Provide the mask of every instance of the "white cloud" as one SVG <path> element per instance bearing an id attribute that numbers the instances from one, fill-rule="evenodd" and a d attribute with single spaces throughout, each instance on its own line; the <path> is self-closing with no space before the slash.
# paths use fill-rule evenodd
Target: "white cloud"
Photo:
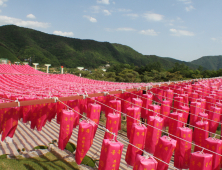
<path id="1" fill-rule="evenodd" d="M 97 3 L 108 4 L 106 5 L 110 4 L 109 1 L 110 0 L 97 0 Z"/>
<path id="2" fill-rule="evenodd" d="M 211 40 L 216 41 L 218 39 L 214 38 L 211 38 Z"/>
<path id="3" fill-rule="evenodd" d="M 0 16 L 0 25 L 11 24 L 13 24 L 19 26 L 33 28 L 46 28 L 50 27 L 50 23 L 46 23 L 34 21 L 26 21 L 16 18 L 14 18 L 6 16 Z"/>
<path id="4" fill-rule="evenodd" d="M 192 36 L 196 35 L 192 32 L 184 30 L 170 29 L 170 32 L 174 33 L 170 35 L 177 36 Z"/>
<path id="5" fill-rule="evenodd" d="M 127 16 L 133 19 L 137 18 L 139 15 L 134 13 L 130 13 L 132 14 L 125 14 L 125 16 Z"/>
<path id="6" fill-rule="evenodd" d="M 97 22 L 96 18 L 94 18 L 90 16 L 84 15 L 83 17 L 87 18 L 89 21 L 94 23 Z"/>
<path id="7" fill-rule="evenodd" d="M 124 9 L 122 8 L 117 10 L 120 12 L 129 12 L 133 10 L 129 9 Z"/>
<path id="8" fill-rule="evenodd" d="M 32 14 L 29 14 L 25 17 L 32 19 L 33 19 L 37 18 Z"/>
<path id="9" fill-rule="evenodd" d="M 185 4 L 191 4 L 193 2 L 190 0 L 177 0 L 184 3 Z"/>
<path id="10" fill-rule="evenodd" d="M 121 28 L 117 28 L 116 31 L 135 31 L 135 29 L 127 27 L 123 27 Z"/>
<path id="11" fill-rule="evenodd" d="M 159 14 L 153 13 L 147 12 L 149 13 L 145 13 L 143 16 L 148 20 L 153 21 L 159 21 L 163 20 L 164 16 Z"/>
<path id="12" fill-rule="evenodd" d="M 7 2 L 7 0 L 0 0 L 0 6 L 6 6 L 5 2 Z"/>
<path id="13" fill-rule="evenodd" d="M 156 36 L 159 34 L 152 29 L 147 29 L 149 30 L 142 30 L 138 33 L 151 36 Z"/>
<path id="14" fill-rule="evenodd" d="M 104 10 L 102 11 L 106 14 L 104 15 L 111 15 L 111 11 L 110 13 L 109 10 Z"/>
<path id="15" fill-rule="evenodd" d="M 99 13 L 100 9 L 100 6 L 92 6 L 91 8 L 93 11 L 93 13 Z"/>
<path id="16" fill-rule="evenodd" d="M 195 9 L 191 4 L 190 6 L 186 7 L 185 8 L 186 11 L 188 12 Z"/>
<path id="17" fill-rule="evenodd" d="M 113 1 L 114 6 L 115 5 L 115 1 Z"/>
<path id="18" fill-rule="evenodd" d="M 58 31 L 54 31 L 53 34 L 63 36 L 69 37 L 73 37 L 74 35 L 74 33 L 72 32 L 66 32 Z"/>

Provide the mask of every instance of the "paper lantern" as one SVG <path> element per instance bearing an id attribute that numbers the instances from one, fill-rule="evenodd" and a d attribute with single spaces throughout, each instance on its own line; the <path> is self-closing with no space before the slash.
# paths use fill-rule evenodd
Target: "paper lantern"
<path id="1" fill-rule="evenodd" d="M 132 106 L 137 107 L 139 107 L 139 111 L 141 114 L 141 109 L 143 101 L 139 98 L 132 98 Z"/>
<path id="2" fill-rule="evenodd" d="M 76 159 L 76 163 L 79 165 L 82 161 L 92 144 L 93 142 L 94 133 L 95 125 L 92 121 L 87 121 L 83 120 L 83 121 L 79 123 L 79 128 L 77 144 L 75 159 Z"/>
<path id="3" fill-rule="evenodd" d="M 206 138 L 208 138 L 209 134 L 208 129 L 209 131 L 209 126 L 208 121 L 198 121 L 198 123 L 197 121 L 195 125 L 196 127 L 195 129 L 194 127 L 193 140 L 194 141 L 196 145 L 200 145 L 199 146 L 204 147 L 204 143 Z M 203 149 L 195 145 L 194 151 L 197 152 L 195 151 L 200 151 Z"/>
<path id="4" fill-rule="evenodd" d="M 144 125 L 140 124 L 134 123 L 132 127 L 131 134 L 129 141 L 132 145 L 128 145 L 127 151 L 126 154 L 125 160 L 127 164 L 133 166 L 135 162 L 136 156 L 138 154 L 142 154 L 142 151 L 144 147 L 146 135 L 147 129 Z M 134 147 L 135 145 L 137 147 Z M 133 144 L 134 146 L 132 146 Z"/>
<path id="5" fill-rule="evenodd" d="M 208 116 L 209 119 L 214 121 L 209 121 L 209 131 L 213 133 L 215 133 L 219 124 L 220 118 L 220 116 L 221 108 L 216 107 L 212 106 L 211 105 L 210 110 Z"/>
<path id="6" fill-rule="evenodd" d="M 190 102 L 197 102 L 198 97 L 198 93 L 194 92 L 192 92 L 190 96 Z"/>
<path id="7" fill-rule="evenodd" d="M 100 156 L 99 167 L 98 169 L 101 170 L 108 170 L 119 169 L 121 159 L 121 155 L 123 150 L 124 145 L 121 143 L 117 141 L 115 141 L 108 139 L 104 139 L 103 142 Z"/>
<path id="8" fill-rule="evenodd" d="M 74 121 L 74 112 L 71 110 L 62 110 L 61 116 L 60 129 L 59 138 L 58 147 L 62 150 L 64 150 L 72 134 L 73 127 Z"/>
<path id="9" fill-rule="evenodd" d="M 191 102 L 190 107 L 190 114 L 191 112 L 190 117 L 190 125 L 194 126 L 197 120 L 197 116 L 199 115 L 200 111 L 201 103 L 197 102 Z"/>
<path id="10" fill-rule="evenodd" d="M 209 112 L 211 108 L 211 106 L 215 106 L 216 101 L 217 100 L 212 97 L 214 96 L 207 96 L 205 97 L 206 101 L 206 111 L 205 111 L 208 115 L 209 113 Z"/>
<path id="11" fill-rule="evenodd" d="M 156 170 L 157 168 L 158 163 L 157 162 L 152 156 L 148 157 L 147 157 L 137 154 L 136 157 L 135 163 L 133 169 L 134 170 Z"/>
<path id="12" fill-rule="evenodd" d="M 173 96 L 173 90 L 170 90 L 170 89 L 166 91 L 166 100 L 169 100 L 170 102 L 170 106 L 172 106 Z"/>
<path id="13" fill-rule="evenodd" d="M 148 117 L 151 116 L 157 116 L 155 115 L 160 114 L 160 106 L 158 105 L 151 105 L 153 104 L 149 105 Z"/>
<path id="14" fill-rule="evenodd" d="M 177 143 L 174 156 L 174 166 L 179 169 L 188 169 L 189 167 L 190 158 L 192 142 L 192 130 L 190 128 L 184 127 L 179 127 L 177 131 L 177 136 L 181 139 L 177 139 Z"/>
<path id="15" fill-rule="evenodd" d="M 109 108 L 109 112 L 106 112 L 106 114 L 112 113 L 116 112 L 115 113 L 120 115 L 119 125 L 118 129 L 119 128 L 120 131 L 121 129 L 121 100 L 110 100 L 109 102 L 109 106 L 112 108 Z"/>
<path id="16" fill-rule="evenodd" d="M 119 114 L 111 113 L 109 113 L 107 117 L 106 125 L 106 129 L 107 129 L 111 132 L 116 134 L 117 136 L 118 132 L 118 128 L 119 124 L 120 116 Z M 105 139 L 113 139 L 113 135 L 111 133 L 105 132 L 104 140 Z"/>
<path id="17" fill-rule="evenodd" d="M 169 118 L 168 117 L 170 113 L 170 101 L 168 100 L 164 100 L 163 102 L 162 100 L 161 109 L 161 117 L 162 117 L 164 122 L 163 127 L 164 127 L 168 126 L 169 122 Z"/>
<path id="18" fill-rule="evenodd" d="M 166 170 L 168 169 L 168 165 L 171 159 L 173 153 L 176 146 L 177 141 L 167 136 L 162 136 L 162 138 L 161 136 L 157 145 L 153 156 L 158 159 L 155 160 L 158 162 L 157 170 Z M 167 163 L 164 163 L 165 161 Z M 158 160 L 159 158 L 160 160 Z M 162 161 L 160 161 L 161 159 Z M 163 160 L 164 162 L 162 162 Z"/>
<path id="19" fill-rule="evenodd" d="M 169 128 L 168 133 L 169 131 L 169 136 L 174 139 L 176 140 L 178 139 L 174 136 L 177 136 L 177 129 L 178 127 L 182 127 L 183 126 L 182 117 L 183 119 L 183 115 L 182 113 L 172 112 L 174 113 L 170 113 L 169 124 Z"/>
<path id="20" fill-rule="evenodd" d="M 137 107 L 133 107 L 135 108 L 128 107 L 126 111 L 127 111 L 127 116 L 128 114 L 127 119 L 127 135 L 128 139 L 130 139 L 131 131 L 133 123 L 138 123 L 140 118 L 139 108 Z"/>
<path id="21" fill-rule="evenodd" d="M 200 151 L 192 153 L 191 152 L 190 165 L 189 170 L 212 170 L 212 161 L 213 155 L 211 154 L 204 153 Z"/>
<path id="22" fill-rule="evenodd" d="M 146 140 L 145 143 L 145 150 L 150 153 L 153 154 L 155 150 L 156 144 L 157 146 L 158 141 L 161 136 L 162 130 L 161 132 L 163 125 L 163 118 L 156 116 L 150 116 L 148 120 Z"/>
<path id="23" fill-rule="evenodd" d="M 204 153 L 208 153 L 213 155 L 212 164 L 212 170 L 220 170 L 221 164 L 220 166 L 221 162 L 220 164 L 221 158 L 222 157 L 218 155 L 209 151 L 207 151 L 210 150 L 217 153 L 221 155 L 222 143 L 222 141 L 218 139 L 210 137 L 206 139 L 205 142 L 205 148 L 207 149 L 209 149 L 204 151 L 206 152 Z"/>
<path id="24" fill-rule="evenodd" d="M 129 93 L 123 93 L 122 96 L 124 97 L 121 97 L 125 100 L 122 101 L 122 106 L 121 104 L 122 109 L 121 109 L 123 113 L 127 113 L 127 108 L 130 107 L 131 107 L 131 98 Z"/>
<path id="25" fill-rule="evenodd" d="M 179 112 L 182 113 L 182 119 L 183 123 L 187 123 L 188 118 L 189 114 L 189 107 L 185 106 L 180 106 L 179 108 Z"/>
<path id="26" fill-rule="evenodd" d="M 199 113 L 198 118 L 197 116 L 197 121 L 208 121 L 208 114 L 204 113 Z"/>
<path id="27" fill-rule="evenodd" d="M 152 94 L 143 94 L 142 97 L 142 103 L 141 114 L 141 118 L 146 119 L 147 119 L 148 111 L 150 103 L 151 105 L 152 103 Z"/>

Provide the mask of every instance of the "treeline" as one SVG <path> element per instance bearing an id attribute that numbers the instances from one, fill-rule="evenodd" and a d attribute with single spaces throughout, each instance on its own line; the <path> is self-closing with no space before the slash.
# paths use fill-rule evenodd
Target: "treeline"
<path id="1" fill-rule="evenodd" d="M 191 69 L 187 66 L 184 64 L 175 63 L 173 67 L 167 70 L 164 69 L 162 64 L 158 62 L 154 62 L 140 67 L 132 65 L 126 64 L 122 64 L 112 65 L 112 66 L 108 68 L 106 72 L 102 71 L 102 69 L 97 69 L 89 71 L 89 70 L 80 71 L 76 69 L 66 69 L 65 71 L 79 76 L 81 74 L 82 77 L 84 77 L 97 80 L 101 80 L 117 82 L 156 82 L 173 81 L 184 80 L 200 78 L 208 78 L 222 76 L 222 69 L 216 70 L 218 71 L 212 70 L 204 70 L 200 65 L 198 69 Z"/>

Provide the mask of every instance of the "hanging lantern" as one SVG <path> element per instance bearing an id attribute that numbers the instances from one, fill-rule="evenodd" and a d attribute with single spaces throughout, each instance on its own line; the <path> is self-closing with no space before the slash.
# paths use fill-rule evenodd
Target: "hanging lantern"
<path id="1" fill-rule="evenodd" d="M 155 115 L 160 114 L 160 106 L 159 105 L 155 105 L 151 104 L 152 105 L 149 105 L 148 117 L 151 116 L 157 116 Z"/>
<path id="2" fill-rule="evenodd" d="M 188 118 L 189 114 L 189 107 L 187 106 L 180 106 L 179 108 L 179 112 L 182 113 L 182 119 L 183 123 L 187 123 Z"/>
<path id="3" fill-rule="evenodd" d="M 121 109 L 123 113 L 127 113 L 127 108 L 130 107 L 131 107 L 131 100 L 130 93 L 122 93 L 123 98 L 122 96 L 123 100 L 124 99 L 122 103 L 122 109 Z"/>
<path id="4" fill-rule="evenodd" d="M 130 138 L 129 143 L 131 143 L 132 145 L 129 144 L 127 150 L 125 160 L 127 164 L 133 166 L 135 162 L 136 156 L 138 154 L 142 155 L 142 149 L 143 151 L 146 135 L 147 129 L 144 125 L 140 124 L 134 123 L 132 127 L 131 134 Z M 135 145 L 137 147 L 134 147 Z M 133 144 L 134 146 L 132 146 Z"/>
<path id="5" fill-rule="evenodd" d="M 172 107 L 173 97 L 173 90 L 170 90 L 170 89 L 166 91 L 166 101 L 167 99 L 170 103 L 171 108 Z"/>
<path id="6" fill-rule="evenodd" d="M 112 113 L 115 112 L 115 113 L 120 115 L 119 125 L 120 126 L 118 127 L 120 131 L 121 129 L 121 100 L 110 100 L 109 105 L 111 108 L 109 108 L 109 110 L 106 114 Z"/>
<path id="7" fill-rule="evenodd" d="M 198 97 L 198 93 L 194 92 L 192 92 L 190 96 L 190 102 L 197 102 Z"/>
<path id="8" fill-rule="evenodd" d="M 88 106 L 88 109 L 87 116 L 91 121 L 95 122 L 94 137 L 96 132 L 98 125 L 96 124 L 99 124 L 100 115 L 101 109 L 101 105 L 97 104 L 90 103 Z"/>
<path id="9" fill-rule="evenodd" d="M 137 107 L 133 107 L 135 108 L 128 107 L 126 111 L 127 111 L 127 116 L 128 114 L 127 119 L 127 135 L 128 139 L 130 139 L 131 131 L 133 123 L 138 123 L 140 118 L 139 108 Z"/>
<path id="10" fill-rule="evenodd" d="M 99 170 L 110 170 L 119 169 L 121 159 L 121 155 L 123 150 L 124 145 L 121 143 L 120 142 L 109 139 L 104 139 L 103 142 L 101 150 L 99 165 Z"/>
<path id="11" fill-rule="evenodd" d="M 141 114 L 141 118 L 146 119 L 147 119 L 148 111 L 150 103 L 151 105 L 152 103 L 152 94 L 143 94 L 142 97 L 142 101 L 143 105 L 142 103 Z"/>
<path id="12" fill-rule="evenodd" d="M 117 136 L 118 132 L 118 128 L 120 117 L 120 115 L 118 114 L 113 113 L 109 113 L 107 117 L 106 125 L 106 129 L 107 129 L 111 132 L 116 134 Z M 104 140 L 105 139 L 113 139 L 113 135 L 111 133 L 105 132 Z"/>
<path id="13" fill-rule="evenodd" d="M 62 110 L 61 117 L 60 128 L 59 139 L 58 146 L 61 150 L 65 150 L 64 149 L 70 138 L 72 134 L 74 119 L 74 112 L 71 110 Z"/>
<path id="14" fill-rule="evenodd" d="M 199 113 L 198 118 L 197 116 L 197 121 L 208 121 L 208 114 L 204 113 Z"/>
<path id="15" fill-rule="evenodd" d="M 210 96 L 206 96 L 205 100 L 206 98 L 206 111 L 205 111 L 208 115 L 211 108 L 211 106 L 215 106 L 216 100 L 217 99 L 214 99 L 212 95 Z"/>
<path id="16" fill-rule="evenodd" d="M 191 102 L 190 107 L 190 114 L 191 112 L 190 117 L 190 125 L 193 125 L 194 126 L 197 120 L 197 116 L 199 115 L 201 106 L 201 103 L 197 102 Z"/>
<path id="17" fill-rule="evenodd" d="M 174 107 L 173 112 L 176 112 L 180 107 L 181 106 L 183 105 L 183 97 L 174 97 Z"/>
<path id="18" fill-rule="evenodd" d="M 200 145 L 198 146 L 204 147 L 204 143 L 206 138 L 208 138 L 209 134 L 208 129 L 209 131 L 209 126 L 208 121 L 199 121 L 197 122 L 196 122 L 193 135 L 193 141 L 194 141 L 196 145 Z M 195 146 L 194 151 L 197 152 L 195 151 L 200 151 L 203 149 L 197 146 L 196 146 Z"/>
<path id="19" fill-rule="evenodd" d="M 192 142 L 192 130 L 190 128 L 184 127 L 179 127 L 177 131 L 177 135 L 179 138 L 178 140 L 177 138 L 177 143 L 174 156 L 174 166 L 179 169 L 188 169 L 189 167 L 190 158 Z"/>
<path id="20" fill-rule="evenodd" d="M 209 119 L 214 121 L 209 121 L 209 131 L 213 133 L 216 133 L 217 128 L 219 124 L 220 118 L 220 116 L 221 108 L 216 107 L 212 106 L 211 105 L 210 110 L 208 116 Z"/>
<path id="21" fill-rule="evenodd" d="M 154 153 L 154 157 L 159 158 L 155 160 L 158 162 L 157 170 L 166 170 L 168 169 L 168 165 L 171 159 L 173 153 L 176 146 L 177 141 L 167 136 L 162 136 L 162 138 L 161 136 L 157 145 Z M 165 161 L 167 163 L 164 163 Z M 161 159 L 162 161 L 160 161 Z M 163 160 L 164 162 L 162 162 Z"/>
<path id="22" fill-rule="evenodd" d="M 180 95 L 183 99 L 183 105 L 188 107 L 189 102 L 188 95 L 189 94 L 182 94 Z"/>
<path id="23" fill-rule="evenodd" d="M 169 136 L 174 139 L 176 140 L 178 139 L 174 136 L 177 136 L 177 129 L 178 127 L 182 127 L 183 126 L 182 117 L 183 119 L 183 115 L 182 113 L 172 112 L 174 113 L 170 113 L 169 124 L 169 128 L 168 133 L 169 131 Z"/>
<path id="24" fill-rule="evenodd" d="M 141 109 L 143 101 L 139 98 L 132 98 L 132 106 L 137 107 L 139 107 L 139 111 L 141 114 Z"/>
<path id="25" fill-rule="evenodd" d="M 200 151 L 192 153 L 191 152 L 190 165 L 189 170 L 212 170 L 212 167 L 213 155 L 211 154 L 204 153 Z"/>
<path id="26" fill-rule="evenodd" d="M 82 161 L 92 144 L 93 142 L 94 133 L 95 125 L 92 121 L 84 120 L 83 121 L 79 123 L 79 128 L 77 144 L 75 159 L 76 159 L 76 163 L 79 165 Z"/>
<path id="27" fill-rule="evenodd" d="M 161 136 L 162 130 L 161 132 L 163 125 L 163 118 L 156 116 L 150 116 L 148 120 L 147 132 L 145 144 L 145 150 L 150 153 L 153 154 L 155 150 L 156 144 L 157 146 L 158 141 Z"/>
<path id="28" fill-rule="evenodd" d="M 158 164 L 157 162 L 152 156 L 148 157 L 137 154 L 136 157 L 135 163 L 133 169 L 134 170 L 157 170 L 157 166 Z"/>
<path id="29" fill-rule="evenodd" d="M 164 124 L 163 122 L 163 127 L 164 127 L 168 126 L 169 122 L 168 115 L 169 117 L 170 111 L 170 101 L 168 100 L 164 100 L 163 102 L 162 100 L 161 109 L 161 117 L 163 118 Z"/>
<path id="30" fill-rule="evenodd" d="M 216 154 L 209 151 L 208 152 L 209 149 L 210 150 L 219 154 L 221 154 L 222 145 L 222 141 L 218 139 L 210 137 L 206 139 L 205 142 L 205 148 L 208 149 L 208 150 L 204 150 L 206 151 L 205 152 L 213 155 L 212 164 L 212 170 L 220 170 L 221 164 L 221 156 Z"/>

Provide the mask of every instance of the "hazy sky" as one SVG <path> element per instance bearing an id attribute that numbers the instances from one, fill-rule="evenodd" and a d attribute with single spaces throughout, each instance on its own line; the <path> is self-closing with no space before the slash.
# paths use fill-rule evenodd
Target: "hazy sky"
<path id="1" fill-rule="evenodd" d="M 19 26 L 32 28 L 47 33 L 82 39 L 92 39 L 98 41 L 105 41 L 113 43 L 118 43 L 129 46 L 143 54 L 150 55 L 156 55 L 164 57 L 171 57 L 180 60 L 189 61 L 208 55 L 222 55 L 222 0 L 0 0 L 0 25 L 14 24 Z"/>

